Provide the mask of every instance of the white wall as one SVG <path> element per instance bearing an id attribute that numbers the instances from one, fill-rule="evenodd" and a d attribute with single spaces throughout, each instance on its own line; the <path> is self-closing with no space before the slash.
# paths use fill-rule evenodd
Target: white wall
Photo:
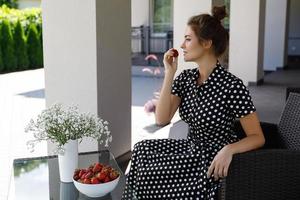
<path id="1" fill-rule="evenodd" d="M 179 50 L 178 67 L 177 74 L 184 69 L 197 67 L 198 66 L 194 63 L 190 62 L 184 62 L 182 50 L 180 47 L 184 39 L 184 35 L 185 29 L 187 25 L 188 19 L 193 16 L 196 15 L 204 13 L 211 13 L 212 4 L 212 0 L 184 0 L 186 1 L 178 0 L 174 0 L 174 12 L 173 16 L 174 37 L 174 41 L 173 43 L 175 48 Z"/>
<path id="2" fill-rule="evenodd" d="M 130 0 L 117 0 L 103 1 L 93 0 L 89 1 L 73 0 L 50 0 L 52 1 L 42 1 L 43 27 L 44 66 L 45 68 L 45 94 L 47 107 L 56 102 L 60 102 L 67 105 L 73 104 L 77 104 L 81 111 L 94 113 L 109 121 L 113 137 L 112 150 L 116 157 L 131 149 L 131 135 L 130 126 L 131 122 L 130 111 L 131 99 L 130 60 L 130 24 L 131 19 Z M 79 147 L 79 151 L 92 151 L 98 149 L 98 143 L 93 140 L 84 140 Z M 49 152 L 54 147 L 49 144 Z"/>
<path id="3" fill-rule="evenodd" d="M 41 5 L 41 0 L 19 0 L 17 1 L 18 5 L 18 9 L 30 8 L 33 7 L 40 7 Z"/>
<path id="4" fill-rule="evenodd" d="M 95 1 L 90 1 L 84 2 L 77 0 L 51 0 L 42 2 L 43 30 L 44 64 L 45 72 L 45 86 L 46 108 L 54 103 L 59 102 L 68 105 L 77 104 L 81 110 L 91 112 L 97 114 L 97 86 L 96 31 L 96 24 Z M 98 142 L 84 142 L 80 146 L 80 151 L 90 151 L 98 149 Z M 53 146 L 49 144 L 48 148 L 50 153 Z M 80 15 L 77 13 L 85 13 Z"/>
<path id="5" fill-rule="evenodd" d="M 287 22 L 287 4 L 288 6 L 287 0 L 266 0 L 266 11 L 265 26 L 265 30 L 264 61 L 264 70 L 276 71 L 277 67 L 281 68 L 286 64 L 285 53 L 286 34 Z"/>
<path id="6" fill-rule="evenodd" d="M 131 0 L 131 6 L 132 4 L 131 11 L 132 14 L 131 19 L 131 26 L 135 27 L 138 26 L 144 25 L 145 26 L 149 26 L 149 13 L 150 15 L 149 8 L 150 10 L 149 6 L 150 0 Z"/>
<path id="7" fill-rule="evenodd" d="M 229 63 L 229 71 L 231 72 L 243 80 L 246 85 L 250 82 L 256 82 L 263 78 L 263 67 L 264 25 L 265 17 L 264 19 L 265 4 L 265 0 L 231 0 L 230 17 L 230 22 Z"/>

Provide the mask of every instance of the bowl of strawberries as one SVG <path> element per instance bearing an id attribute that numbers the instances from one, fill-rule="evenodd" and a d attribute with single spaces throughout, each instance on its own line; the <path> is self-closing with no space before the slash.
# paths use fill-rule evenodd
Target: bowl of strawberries
<path id="1" fill-rule="evenodd" d="M 107 194 L 113 190 L 114 190 L 118 183 L 120 178 L 120 173 L 115 169 L 108 165 L 103 164 L 98 162 L 99 163 L 95 163 L 87 168 L 81 169 L 76 169 L 73 176 L 73 181 L 75 186 L 78 190 L 80 192 L 85 195 L 89 197 L 101 197 Z"/>

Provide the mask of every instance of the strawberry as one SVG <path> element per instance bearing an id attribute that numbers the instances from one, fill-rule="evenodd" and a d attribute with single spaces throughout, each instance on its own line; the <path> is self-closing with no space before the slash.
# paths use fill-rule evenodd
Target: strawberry
<path id="1" fill-rule="evenodd" d="M 109 176 L 111 180 L 112 180 L 116 179 L 119 175 L 117 171 L 114 170 L 110 172 Z"/>
<path id="2" fill-rule="evenodd" d="M 104 181 L 107 176 L 107 174 L 102 172 L 99 172 L 96 176 L 100 181 Z"/>
<path id="3" fill-rule="evenodd" d="M 106 166 L 102 168 L 101 172 L 106 174 L 106 175 L 110 173 L 110 169 L 112 168 L 110 168 Z"/>
<path id="4" fill-rule="evenodd" d="M 77 181 L 79 179 L 80 179 L 79 175 L 77 174 L 76 173 L 73 177 L 73 179 Z"/>
<path id="5" fill-rule="evenodd" d="M 104 180 L 104 183 L 111 181 L 109 177 L 107 175 Z"/>
<path id="6" fill-rule="evenodd" d="M 85 178 L 83 181 L 84 184 L 91 184 L 91 180 L 89 178 Z"/>
<path id="7" fill-rule="evenodd" d="M 79 177 L 82 178 L 83 178 L 83 176 L 86 172 L 85 168 L 84 170 L 83 168 L 79 173 Z"/>
<path id="8" fill-rule="evenodd" d="M 93 172 L 96 173 L 101 171 L 102 169 L 102 165 L 100 163 L 96 163 L 93 168 Z"/>
<path id="9" fill-rule="evenodd" d="M 84 178 L 89 179 L 93 177 L 93 173 L 89 171 L 89 172 L 86 173 L 84 177 Z"/>
<path id="10" fill-rule="evenodd" d="M 173 57 L 176 57 L 174 58 L 178 57 L 179 54 L 177 50 L 176 49 L 172 49 L 173 55 Z"/>
<path id="11" fill-rule="evenodd" d="M 75 169 L 74 174 L 74 175 L 78 175 L 81 170 L 79 169 Z"/>
<path id="12" fill-rule="evenodd" d="M 95 177 L 94 176 L 91 180 L 91 184 L 99 184 L 101 182 Z"/>

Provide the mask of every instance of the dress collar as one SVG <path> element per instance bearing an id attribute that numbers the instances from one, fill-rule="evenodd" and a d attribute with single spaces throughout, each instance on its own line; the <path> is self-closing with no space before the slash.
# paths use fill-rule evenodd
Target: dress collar
<path id="1" fill-rule="evenodd" d="M 213 69 L 213 70 L 208 77 L 206 81 L 205 81 L 200 85 L 198 85 L 197 80 L 199 78 L 200 74 L 199 69 L 198 67 L 193 69 L 192 70 L 193 81 L 195 81 L 195 83 L 197 86 L 201 86 L 206 84 L 214 77 L 223 70 L 224 70 L 224 69 L 220 63 L 218 59 L 216 65 Z"/>

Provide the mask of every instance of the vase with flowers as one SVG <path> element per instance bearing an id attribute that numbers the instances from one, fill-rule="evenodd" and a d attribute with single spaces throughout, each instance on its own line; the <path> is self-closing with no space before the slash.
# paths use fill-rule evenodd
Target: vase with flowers
<path id="1" fill-rule="evenodd" d="M 95 139 L 101 144 L 105 143 L 105 148 L 113 140 L 108 127 L 108 122 L 95 115 L 88 113 L 81 113 L 76 105 L 67 107 L 57 103 L 42 111 L 38 116 L 36 120 L 31 119 L 24 132 L 33 132 L 34 139 L 27 142 L 27 147 L 33 152 L 36 144 L 42 141 L 50 141 L 56 145 L 54 153 L 58 154 L 60 178 L 61 182 L 72 182 L 73 172 L 78 166 L 78 142 L 80 143 L 84 137 L 87 137 Z"/>

